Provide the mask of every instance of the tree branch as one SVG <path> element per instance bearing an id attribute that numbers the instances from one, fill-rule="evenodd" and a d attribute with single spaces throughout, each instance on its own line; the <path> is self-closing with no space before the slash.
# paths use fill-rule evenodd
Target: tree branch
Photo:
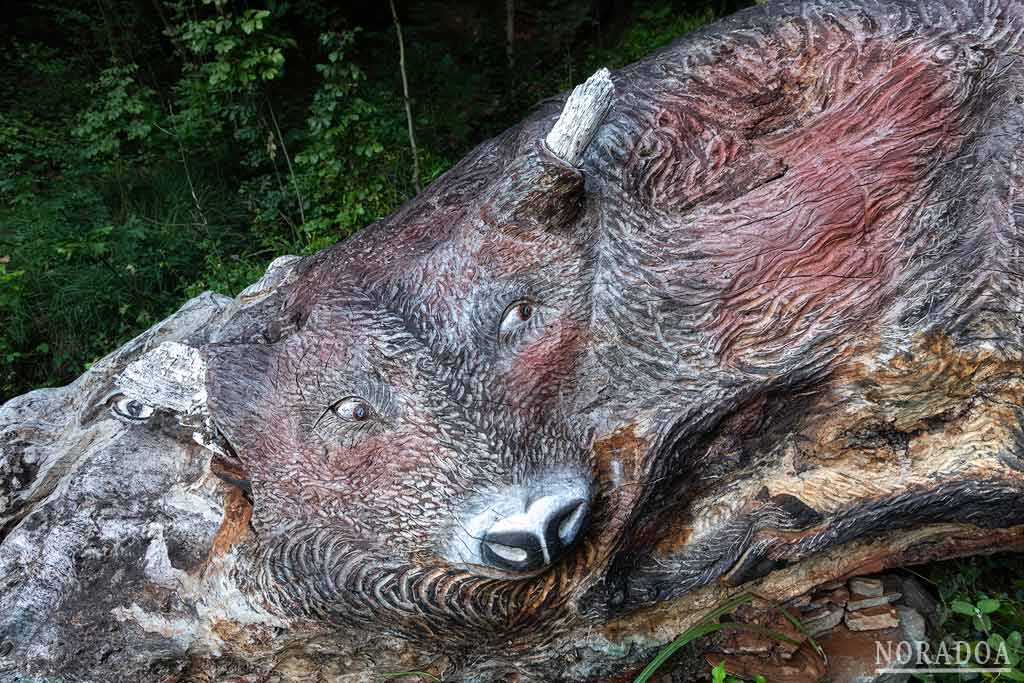
<path id="1" fill-rule="evenodd" d="M 402 80 L 404 101 L 408 128 L 408 132 L 413 164 L 412 180 L 417 193 L 421 191 L 418 155 L 415 138 L 405 61 L 404 41 L 400 24 L 395 5 L 394 0 L 389 0 L 390 7 L 396 31 L 398 41 L 400 61 L 399 65 Z"/>

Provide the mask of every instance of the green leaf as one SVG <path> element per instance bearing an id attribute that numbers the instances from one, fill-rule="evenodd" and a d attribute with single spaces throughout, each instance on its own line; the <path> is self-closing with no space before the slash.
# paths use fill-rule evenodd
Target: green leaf
<path id="1" fill-rule="evenodd" d="M 227 37 L 217 41 L 214 45 L 214 50 L 219 54 L 227 54 L 236 48 L 239 44 L 238 40 L 232 37 Z"/>
<path id="2" fill-rule="evenodd" d="M 724 661 L 713 667 L 711 672 L 712 678 L 712 683 L 724 683 L 726 676 L 725 664 Z"/>
<path id="3" fill-rule="evenodd" d="M 989 614 L 995 612 L 1000 608 L 1001 604 L 1000 600 L 989 598 L 981 600 L 977 603 L 978 610 L 983 614 Z"/>
<path id="4" fill-rule="evenodd" d="M 963 615 L 974 616 L 976 612 L 974 605 L 962 600 L 956 599 L 949 605 L 952 611 Z"/>

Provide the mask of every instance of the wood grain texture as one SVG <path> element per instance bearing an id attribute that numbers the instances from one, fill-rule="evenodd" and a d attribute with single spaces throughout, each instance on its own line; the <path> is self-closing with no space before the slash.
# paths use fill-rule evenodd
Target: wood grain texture
<path id="1" fill-rule="evenodd" d="M 1024 317 L 1019 200 L 1024 133 L 1023 4 L 1017 0 L 965 1 L 769 2 L 724 20 L 611 75 L 615 102 L 577 163 L 560 158 L 543 145 L 566 100 L 543 102 L 531 118 L 478 148 L 396 213 L 344 243 L 307 258 L 276 260 L 264 278 L 231 301 L 206 295 L 96 365 L 73 385 L 20 396 L 0 408 L 0 681 L 42 680 L 369 681 L 387 671 L 427 670 L 450 681 L 628 681 L 649 656 L 716 603 L 744 589 L 782 601 L 831 580 L 939 558 L 1022 547 L 1024 516 Z M 466 516 L 510 490 L 519 491 L 555 472 L 593 492 L 589 526 L 571 552 L 550 568 L 519 574 L 449 560 Z M 357 425 L 330 408 L 347 399 L 366 407 Z M 524 301 L 532 314 L 510 332 L 501 322 Z"/>

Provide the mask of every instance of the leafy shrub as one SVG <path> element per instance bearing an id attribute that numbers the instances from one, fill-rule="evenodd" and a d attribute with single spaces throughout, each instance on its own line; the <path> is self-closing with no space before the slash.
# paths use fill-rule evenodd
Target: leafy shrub
<path id="1" fill-rule="evenodd" d="M 144 3 L 110 0 L 94 5 L 58 0 L 28 7 L 0 38 L 0 56 L 9 66 L 0 86 L 4 112 L 0 127 L 0 400 L 38 386 L 67 383 L 100 357 L 207 288 L 230 295 L 256 279 L 272 258 L 283 253 L 313 253 L 386 215 L 414 194 L 394 31 L 388 13 L 308 0 L 278 1 L 172 0 Z M 429 183 L 476 143 L 520 119 L 538 100 L 568 87 L 601 65 L 625 64 L 713 16 L 710 10 L 680 11 L 669 0 L 638 1 L 635 19 L 615 42 L 598 47 L 577 37 L 593 34 L 587 1 L 554 2 L 516 3 L 527 22 L 514 71 L 507 70 L 500 6 L 401 6 L 422 180 Z M 350 22 L 353 17 L 367 19 L 365 31 Z M 438 16 L 457 20 L 439 29 Z"/>
<path id="2" fill-rule="evenodd" d="M 928 683 L 952 683 L 963 680 L 987 680 L 1024 681 L 1024 645 L 1021 640 L 1024 629 L 1024 555 L 1006 555 L 990 557 L 974 557 L 937 563 L 928 568 L 925 577 L 936 586 L 942 604 L 939 616 L 940 628 L 933 651 L 937 651 L 939 640 L 951 645 L 955 642 L 970 643 L 972 661 L 966 666 L 978 668 L 1004 668 L 1004 661 L 1000 658 L 998 667 L 994 666 L 994 659 L 981 662 L 972 660 L 978 651 L 978 643 L 985 642 L 992 657 L 1000 651 L 1006 654 L 1005 664 L 1011 671 L 1003 673 L 925 674 L 915 677 Z"/>

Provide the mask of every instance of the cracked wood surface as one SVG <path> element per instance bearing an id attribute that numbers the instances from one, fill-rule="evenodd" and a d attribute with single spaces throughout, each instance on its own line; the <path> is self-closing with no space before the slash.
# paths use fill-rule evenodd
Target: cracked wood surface
<path id="1" fill-rule="evenodd" d="M 545 103 L 523 124 L 484 144 L 397 213 L 343 244 L 307 258 L 283 257 L 234 300 L 206 293 L 95 365 L 68 387 L 34 391 L 0 406 L 0 681 L 373 681 L 386 672 L 420 670 L 454 681 L 628 681 L 659 648 L 721 601 L 744 590 L 780 602 L 829 581 L 954 556 L 1024 547 L 1024 348 L 1019 191 L 1024 113 L 1024 6 L 1019 2 L 822 2 L 772 2 L 720 22 L 610 76 L 615 98 L 599 127 L 576 126 L 591 144 L 545 145 L 565 98 Z M 496 575 L 446 559 L 446 544 L 466 505 L 557 467 L 568 467 L 594 491 L 589 527 L 565 558 L 535 575 Z M 376 412 L 363 432 L 321 420 L 332 402 L 357 392 Z M 526 300 L 535 308 L 532 324 L 508 339 L 493 327 L 509 304 Z"/>

